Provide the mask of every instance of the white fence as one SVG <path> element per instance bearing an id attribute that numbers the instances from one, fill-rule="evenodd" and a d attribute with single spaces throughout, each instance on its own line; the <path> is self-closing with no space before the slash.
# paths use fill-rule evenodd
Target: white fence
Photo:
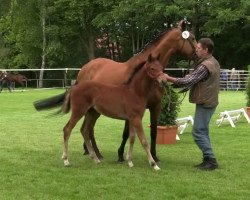
<path id="1" fill-rule="evenodd" d="M 249 71 L 243 70 L 237 70 L 231 69 L 233 70 L 224 69 L 220 71 L 222 72 L 221 73 L 220 84 L 221 89 L 226 90 L 244 90 L 246 86 L 246 84 L 248 80 L 249 75 Z"/>
<path id="2" fill-rule="evenodd" d="M 77 74 L 80 68 L 60 68 L 56 69 L 44 69 L 44 76 L 43 83 L 44 87 L 65 87 L 73 84 L 77 76 Z M 237 70 L 221 69 L 220 86 L 222 90 L 245 90 L 246 85 L 248 78 L 250 74 L 248 70 Z M 39 73 L 42 69 L 0 69 L 0 71 L 4 70 L 8 72 L 24 74 L 29 80 L 27 83 L 27 87 L 38 87 L 39 79 Z M 171 75 L 179 77 L 183 77 L 187 73 L 187 69 L 183 68 L 169 68 L 164 70 Z"/>

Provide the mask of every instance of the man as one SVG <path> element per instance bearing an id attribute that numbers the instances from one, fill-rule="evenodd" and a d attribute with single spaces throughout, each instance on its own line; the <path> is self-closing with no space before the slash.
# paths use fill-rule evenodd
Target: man
<path id="1" fill-rule="evenodd" d="M 209 123 L 212 116 L 218 104 L 219 83 L 220 75 L 220 66 L 217 60 L 212 56 L 214 45 L 213 41 L 209 38 L 203 38 L 198 41 L 196 49 L 196 53 L 198 58 L 196 65 L 193 72 L 189 74 L 182 78 L 178 78 L 172 77 L 166 74 L 165 78 L 169 81 L 174 83 L 174 84 L 186 87 L 190 90 L 189 101 L 196 104 L 194 123 L 192 133 L 195 142 L 203 153 L 203 162 L 195 166 L 202 170 L 213 170 L 218 168 L 218 164 L 214 155 L 211 145 L 209 134 Z"/>

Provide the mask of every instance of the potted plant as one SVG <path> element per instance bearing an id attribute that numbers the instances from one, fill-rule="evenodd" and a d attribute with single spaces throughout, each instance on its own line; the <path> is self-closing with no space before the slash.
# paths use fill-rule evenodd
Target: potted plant
<path id="1" fill-rule="evenodd" d="M 247 100 L 247 104 L 246 102 L 247 109 L 246 107 L 247 110 L 247 113 L 250 118 L 250 76 L 249 74 L 248 80 L 246 86 L 246 94 L 247 98 L 246 96 Z M 250 70 L 250 65 L 249 67 L 249 72 Z"/>
<path id="2" fill-rule="evenodd" d="M 156 143 L 159 144 L 175 144 L 176 142 L 176 136 L 178 127 L 175 120 L 177 118 L 180 107 L 181 102 L 179 100 L 179 94 L 175 92 L 173 87 L 169 84 L 165 84 L 164 88 L 165 92 L 161 100 L 161 111 L 160 115 L 158 119 L 157 134 L 157 138 Z"/>

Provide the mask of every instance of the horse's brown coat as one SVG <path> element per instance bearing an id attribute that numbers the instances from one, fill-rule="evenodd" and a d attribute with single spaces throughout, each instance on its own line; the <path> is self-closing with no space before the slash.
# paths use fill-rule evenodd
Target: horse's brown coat
<path id="1" fill-rule="evenodd" d="M 2 81 L 0 91 L 2 91 L 3 87 L 3 82 L 6 82 L 7 84 L 7 86 L 10 92 L 11 92 L 11 84 L 13 83 L 17 83 L 21 85 L 23 90 L 24 86 L 24 82 L 28 80 L 24 75 L 20 74 L 13 74 L 5 72 L 6 73 L 1 72 L 0 77 Z"/>
<path id="2" fill-rule="evenodd" d="M 68 166 L 68 140 L 72 130 L 76 124 L 86 113 L 90 108 L 95 108 L 100 113 L 112 118 L 128 120 L 130 124 L 130 138 L 129 161 L 129 166 L 133 166 L 132 161 L 132 151 L 134 140 L 134 131 L 136 132 L 147 154 L 150 165 L 154 167 L 154 169 L 159 169 L 151 154 L 142 126 L 142 118 L 144 114 L 147 103 L 148 89 L 151 86 L 156 84 L 156 79 L 161 80 L 160 76 L 163 74 L 163 68 L 159 61 L 149 55 L 149 58 L 147 62 L 138 65 L 137 73 L 130 75 L 133 76 L 128 84 L 118 85 L 120 86 L 101 83 L 94 81 L 83 81 L 72 87 L 68 93 L 68 98 L 66 98 L 61 111 L 67 111 L 69 110 L 68 106 L 71 106 L 71 115 L 70 119 L 64 128 L 64 150 L 63 154 L 64 164 Z M 87 129 L 83 129 L 82 134 L 90 153 L 94 158 L 96 162 L 100 162 L 93 149 L 90 140 L 90 131 Z"/>

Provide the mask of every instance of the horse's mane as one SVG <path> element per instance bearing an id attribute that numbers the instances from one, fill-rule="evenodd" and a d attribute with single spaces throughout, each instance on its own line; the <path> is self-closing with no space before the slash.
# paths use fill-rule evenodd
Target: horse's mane
<path id="1" fill-rule="evenodd" d="M 152 39 L 143 46 L 145 47 L 143 47 L 136 53 L 134 54 L 136 55 L 141 53 L 146 50 L 150 47 L 152 46 L 152 44 L 156 43 L 168 32 L 174 28 L 175 28 L 177 27 L 172 27 L 168 29 L 163 31 L 156 35 L 154 35 Z"/>
<path id="2" fill-rule="evenodd" d="M 147 61 L 145 61 L 143 62 L 138 64 L 131 73 L 127 81 L 126 80 L 123 84 L 127 85 L 130 84 L 134 77 L 138 72 L 141 68 L 142 70 L 142 68 Z"/>
<path id="3" fill-rule="evenodd" d="M 153 37 L 148 43 L 145 44 L 147 45 L 143 45 L 145 46 L 141 48 L 136 54 L 136 55 L 140 53 L 141 53 L 146 50 L 150 47 L 152 46 L 152 44 L 156 43 L 166 34 L 170 31 L 175 28 L 181 28 L 181 30 L 185 30 L 187 25 L 190 25 L 190 23 L 184 19 L 185 20 L 181 20 L 177 26 L 172 26 L 166 30 L 165 30 L 154 36 Z M 182 22 L 184 21 L 185 23 L 183 24 Z"/>

